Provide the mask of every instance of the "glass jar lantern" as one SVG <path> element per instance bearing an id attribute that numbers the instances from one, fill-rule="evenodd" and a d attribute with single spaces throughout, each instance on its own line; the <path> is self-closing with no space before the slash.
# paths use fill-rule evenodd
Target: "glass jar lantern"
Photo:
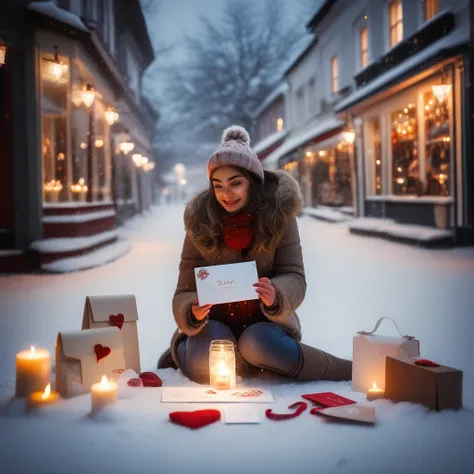
<path id="1" fill-rule="evenodd" d="M 209 362 L 210 384 L 213 388 L 220 390 L 231 389 L 235 388 L 235 355 L 233 342 L 228 340 L 215 340 L 211 342 L 209 353 Z"/>

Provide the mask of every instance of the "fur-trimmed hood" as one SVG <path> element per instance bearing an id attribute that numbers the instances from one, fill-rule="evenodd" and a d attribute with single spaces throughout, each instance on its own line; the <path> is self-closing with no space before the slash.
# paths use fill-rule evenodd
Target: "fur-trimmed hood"
<path id="1" fill-rule="evenodd" d="M 268 182 L 277 179 L 277 185 L 271 200 L 269 202 L 275 211 L 281 210 L 285 217 L 286 222 L 295 217 L 300 213 L 303 205 L 303 200 L 300 185 L 292 175 L 286 171 L 282 170 L 273 170 L 275 171 L 264 170 L 264 188 Z M 192 216 L 199 215 L 205 202 L 211 191 L 210 189 L 206 189 L 190 200 L 186 207 L 184 214 L 184 222 L 186 231 L 191 233 L 191 222 L 195 222 Z"/>

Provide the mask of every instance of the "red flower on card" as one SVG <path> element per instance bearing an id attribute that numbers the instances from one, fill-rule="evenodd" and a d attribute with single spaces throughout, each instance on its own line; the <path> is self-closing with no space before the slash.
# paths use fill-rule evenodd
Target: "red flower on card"
<path id="1" fill-rule="evenodd" d="M 209 275 L 209 272 L 204 268 L 201 268 L 197 274 L 197 277 L 202 280 L 206 279 Z"/>

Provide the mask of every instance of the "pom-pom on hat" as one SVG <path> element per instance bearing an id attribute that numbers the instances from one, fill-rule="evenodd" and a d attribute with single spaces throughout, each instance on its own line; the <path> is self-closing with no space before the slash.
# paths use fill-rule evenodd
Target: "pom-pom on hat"
<path id="1" fill-rule="evenodd" d="M 219 148 L 216 151 L 209 159 L 207 165 L 207 173 L 208 179 L 211 179 L 212 173 L 218 168 L 224 166 L 234 166 L 242 168 L 254 174 L 260 182 L 263 182 L 264 176 L 263 166 L 256 154 L 250 147 L 250 138 L 248 133 L 242 126 L 234 125 L 224 130 Z"/>

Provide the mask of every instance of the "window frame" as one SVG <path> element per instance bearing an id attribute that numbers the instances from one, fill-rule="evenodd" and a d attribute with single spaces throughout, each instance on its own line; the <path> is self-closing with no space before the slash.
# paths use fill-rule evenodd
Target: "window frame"
<path id="1" fill-rule="evenodd" d="M 423 98 L 424 94 L 431 89 L 435 78 L 431 77 L 421 82 L 377 105 L 368 109 L 360 116 L 363 122 L 363 138 L 362 153 L 364 157 L 365 185 L 365 200 L 383 200 L 412 201 L 420 202 L 428 200 L 432 202 L 444 202 L 453 200 L 456 194 L 456 175 L 457 143 L 456 138 L 459 132 L 455 130 L 454 118 L 456 113 L 453 109 L 456 99 L 454 95 L 454 87 L 448 99 L 450 122 L 450 139 L 451 143 L 449 161 L 450 170 L 448 180 L 449 196 L 433 196 L 424 194 L 420 196 L 406 195 L 393 195 L 392 170 L 392 149 L 390 137 L 391 127 L 391 115 L 393 111 L 403 107 L 408 102 L 415 103 L 417 108 L 416 116 L 418 132 L 417 136 L 419 168 L 419 179 L 426 185 L 426 171 L 425 122 Z M 375 162 L 370 157 L 369 151 L 372 147 L 368 125 L 369 121 L 377 116 L 380 120 L 381 134 L 381 158 L 382 174 L 381 179 L 382 187 L 380 196 L 375 194 L 375 173 L 373 173 Z M 451 71 L 451 80 L 453 84 L 454 78 Z"/>
<path id="2" fill-rule="evenodd" d="M 404 36 L 403 19 L 404 12 L 403 9 L 403 0 L 388 0 L 387 3 L 386 13 L 388 28 L 388 33 L 387 37 L 388 49 L 390 49 L 394 47 L 403 40 Z M 401 8 L 401 17 L 399 20 L 398 17 L 393 25 L 392 23 L 392 8 L 395 4 Z M 401 26 L 401 35 L 396 42 L 392 43 L 392 31 L 398 28 L 398 26 Z"/>

